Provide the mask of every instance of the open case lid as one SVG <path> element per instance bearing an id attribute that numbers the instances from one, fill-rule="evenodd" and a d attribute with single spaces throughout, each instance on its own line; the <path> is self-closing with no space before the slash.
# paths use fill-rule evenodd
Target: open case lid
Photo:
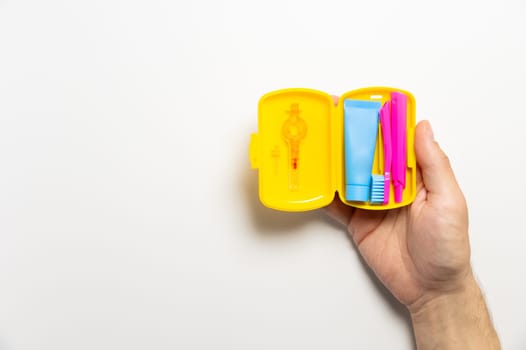
<path id="1" fill-rule="evenodd" d="M 330 95 L 320 91 L 307 89 L 285 89 L 268 93 L 260 99 L 258 109 L 258 134 L 252 134 L 250 145 L 250 157 L 252 168 L 259 168 L 259 196 L 262 203 L 270 208 L 286 211 L 304 211 L 320 208 L 330 204 L 337 191 L 343 203 L 355 207 L 374 210 L 391 209 L 411 204 L 416 195 L 416 169 L 414 149 L 415 101 L 411 94 L 403 90 L 383 87 L 372 87 L 351 91 L 342 95 L 336 107 Z M 407 97 L 407 155 L 406 186 L 401 203 L 396 203 L 391 199 L 387 205 L 374 205 L 367 203 L 346 201 L 344 196 L 345 184 L 343 140 L 343 100 L 348 99 L 369 100 L 383 103 L 390 99 L 390 94 L 394 91 L 403 92 Z M 383 172 L 383 154 L 382 147 L 376 147 L 373 169 Z"/>
<path id="2" fill-rule="evenodd" d="M 332 96 L 319 91 L 306 89 L 284 89 L 265 94 L 259 101 L 258 114 L 258 134 L 252 134 L 250 150 L 252 168 L 259 168 L 259 196 L 264 205 L 271 208 L 288 211 L 304 211 L 318 208 L 328 205 L 334 197 L 331 136 L 333 129 L 331 123 L 335 108 Z"/>

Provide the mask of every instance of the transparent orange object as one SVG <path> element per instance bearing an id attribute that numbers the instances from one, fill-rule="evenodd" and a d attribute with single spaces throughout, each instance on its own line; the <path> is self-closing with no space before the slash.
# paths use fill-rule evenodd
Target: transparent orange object
<path id="1" fill-rule="evenodd" d="M 289 117 L 283 125 L 282 130 L 283 136 L 289 147 L 289 189 L 292 191 L 298 191 L 300 184 L 299 180 L 300 170 L 300 142 L 306 137 L 307 131 L 307 124 L 304 119 L 300 117 L 299 103 L 292 103 L 288 112 Z"/>

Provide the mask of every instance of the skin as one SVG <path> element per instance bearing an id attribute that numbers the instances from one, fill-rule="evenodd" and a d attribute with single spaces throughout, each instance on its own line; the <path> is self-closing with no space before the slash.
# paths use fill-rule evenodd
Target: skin
<path id="1" fill-rule="evenodd" d="M 410 311 L 418 349 L 500 349 L 499 341 L 490 319 L 481 291 L 473 275 L 470 263 L 470 248 L 468 230 L 468 212 L 465 198 L 456 180 L 448 158 L 435 140 L 429 122 L 423 121 L 418 124 L 415 133 L 415 150 L 418 168 L 417 173 L 417 196 L 412 204 L 402 208 L 384 211 L 370 211 L 353 208 L 343 204 L 337 197 L 327 208 L 329 214 L 347 227 L 348 231 L 365 261 L 384 285 Z"/>
<path id="2" fill-rule="evenodd" d="M 468 237 L 468 226 L 466 202 L 454 177 L 446 156 L 433 141 L 429 142 L 430 125 L 426 121 L 418 125 L 416 130 L 415 145 L 420 168 L 417 181 L 417 195 L 412 205 L 397 209 L 385 211 L 371 211 L 355 209 L 341 203 L 338 198 L 327 208 L 330 214 L 346 226 L 364 259 L 382 282 L 400 302 L 411 308 L 417 308 L 436 292 L 445 292 L 458 289 L 470 274 L 470 249 Z M 427 174 L 425 187 L 422 175 L 424 170 Z M 448 177 L 438 175 L 442 173 Z M 433 157 L 430 152 L 436 153 Z"/>

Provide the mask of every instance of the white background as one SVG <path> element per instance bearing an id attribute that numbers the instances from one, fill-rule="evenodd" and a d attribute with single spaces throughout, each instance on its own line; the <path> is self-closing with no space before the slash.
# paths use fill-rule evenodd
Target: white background
<path id="1" fill-rule="evenodd" d="M 363 86 L 386 85 L 407 89 L 416 96 L 418 119 L 431 119 L 437 138 L 450 157 L 470 205 L 472 261 L 505 349 L 526 349 L 526 233 L 524 229 L 526 101 L 526 5 L 524 1 L 262 1 L 0 0 L 0 349 L 413 349 L 413 340 L 406 313 L 365 268 L 342 228 L 328 220 L 322 212 L 284 214 L 263 208 L 257 200 L 257 173 L 248 167 L 248 134 L 257 130 L 257 99 L 267 91 L 287 87 L 310 87 L 338 95 Z"/>

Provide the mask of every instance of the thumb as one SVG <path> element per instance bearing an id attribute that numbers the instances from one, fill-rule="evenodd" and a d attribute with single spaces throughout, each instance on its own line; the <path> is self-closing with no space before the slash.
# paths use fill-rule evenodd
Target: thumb
<path id="1" fill-rule="evenodd" d="M 417 125 L 415 133 L 415 150 L 417 162 L 421 170 L 423 183 L 428 193 L 444 195 L 451 195 L 460 191 L 450 164 L 449 158 L 447 156 L 434 139 L 433 132 L 429 121 L 422 121 Z"/>

